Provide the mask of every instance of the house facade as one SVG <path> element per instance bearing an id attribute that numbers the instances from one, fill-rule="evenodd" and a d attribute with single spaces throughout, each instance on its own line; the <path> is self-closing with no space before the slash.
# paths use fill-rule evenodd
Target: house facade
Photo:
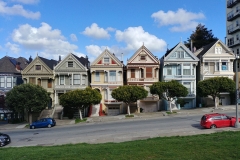
<path id="1" fill-rule="evenodd" d="M 31 63 L 21 72 L 22 76 L 22 78 L 25 84 L 28 83 L 42 86 L 43 88 L 47 90 L 48 93 L 50 93 L 50 101 L 46 107 L 47 108 L 49 109 L 52 108 L 55 101 L 54 96 L 54 77 L 53 68 L 56 64 L 57 66 L 58 61 L 51 59 L 51 60 L 41 57 L 37 55 L 35 59 L 31 61 Z"/>
<path id="2" fill-rule="evenodd" d="M 151 94 L 150 93 L 150 89 L 149 87 L 154 83 L 159 81 L 159 69 L 160 63 L 159 59 L 155 56 L 143 45 L 130 57 L 130 58 L 127 62 L 126 69 L 127 85 L 136 85 L 144 87 L 148 92 L 148 94 L 147 98 L 140 100 L 136 103 L 134 104 L 130 104 L 130 113 L 139 112 L 141 108 L 142 112 L 155 112 L 159 110 L 159 99 Z"/>
<path id="3" fill-rule="evenodd" d="M 85 57 L 79 57 L 71 53 L 70 53 L 63 60 L 62 61 L 60 56 L 59 58 L 59 62 L 54 68 L 54 80 L 55 78 L 54 85 L 54 95 L 56 110 L 58 110 L 58 112 L 61 112 L 62 107 L 60 103 L 59 97 L 66 92 L 78 89 L 84 89 L 89 86 L 89 70 L 90 62 L 88 61 L 88 57 L 84 58 Z M 88 110 L 84 109 L 83 111 L 82 109 L 82 114 L 84 117 L 88 114 Z M 76 111 L 74 115 L 75 117 L 79 117 L 79 114 L 77 110 Z"/>
<path id="4" fill-rule="evenodd" d="M 160 60 L 161 67 L 160 68 L 160 80 L 162 81 L 166 81 L 175 80 L 177 81 L 183 85 L 188 89 L 188 95 L 185 97 L 178 97 L 184 99 L 186 103 L 183 108 L 192 108 L 196 107 L 196 67 L 198 64 L 199 59 L 181 42 L 174 47 L 166 52 Z M 174 100 L 171 104 L 172 109 L 179 109 L 175 101 Z M 167 102 L 164 101 L 163 105 L 162 106 L 164 110 L 169 110 Z"/>
<path id="5" fill-rule="evenodd" d="M 0 121 L 2 120 L 6 120 L 6 118 L 10 119 L 11 117 L 11 112 L 4 107 L 6 107 L 4 103 L 5 101 L 5 97 L 7 92 L 11 90 L 14 86 L 19 85 L 23 83 L 22 78 L 21 71 L 26 68 L 26 67 L 29 63 L 30 62 L 26 59 L 22 57 L 16 58 L 5 56 L 4 57 L 0 59 Z M 29 60 L 31 61 L 31 57 Z"/>
<path id="6" fill-rule="evenodd" d="M 216 40 L 218 41 L 212 42 L 212 43 L 205 46 L 204 46 L 193 53 L 200 59 L 200 60 L 197 67 L 197 82 L 203 80 L 215 77 L 227 77 L 234 80 L 234 70 L 236 70 L 232 67 L 234 66 L 235 55 L 232 50 L 225 45 L 221 40 Z M 230 97 L 229 93 L 221 93 L 221 96 L 219 100 L 219 103 L 223 105 L 229 105 L 231 104 Z M 204 98 L 201 102 L 208 106 L 210 105 L 214 105 L 214 101 L 210 98 Z"/>
<path id="7" fill-rule="evenodd" d="M 108 114 L 106 115 L 117 115 L 125 112 L 122 103 L 123 102 L 119 102 L 112 98 L 111 94 L 113 89 L 115 89 L 119 87 L 119 86 L 123 86 L 123 63 L 113 54 L 107 49 L 105 49 L 92 63 L 90 67 L 91 73 L 91 88 L 96 89 L 101 93 L 102 97 L 101 103 L 96 105 L 92 106 L 92 111 L 91 116 L 101 116 L 102 112 L 102 111 L 106 113 Z"/>

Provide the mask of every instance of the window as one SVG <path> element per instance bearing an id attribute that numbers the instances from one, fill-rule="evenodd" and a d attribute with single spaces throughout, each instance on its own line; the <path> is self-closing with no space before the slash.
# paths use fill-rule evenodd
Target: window
<path id="1" fill-rule="evenodd" d="M 236 38 L 236 40 L 239 40 L 239 35 L 237 33 Z"/>
<path id="2" fill-rule="evenodd" d="M 110 74 L 109 79 L 109 81 L 116 81 L 116 71 L 110 71 L 109 74 Z"/>
<path id="3" fill-rule="evenodd" d="M 60 85 L 64 85 L 64 76 L 62 75 L 60 75 Z"/>
<path id="4" fill-rule="evenodd" d="M 146 67 L 146 78 L 152 78 L 153 77 L 152 72 L 152 68 L 150 67 Z"/>
<path id="5" fill-rule="evenodd" d="M 118 72 L 118 81 L 122 81 L 122 72 Z"/>
<path id="6" fill-rule="evenodd" d="M 177 54 L 177 58 L 184 58 L 184 51 L 178 51 Z"/>
<path id="7" fill-rule="evenodd" d="M 35 77 L 30 77 L 29 79 L 29 83 L 32 84 L 36 84 L 36 82 Z"/>
<path id="8" fill-rule="evenodd" d="M 110 61 L 108 57 L 105 57 L 104 59 L 104 63 L 109 63 L 109 61 Z"/>
<path id="9" fill-rule="evenodd" d="M 69 62 L 68 63 L 68 67 L 73 67 L 73 62 L 71 61 Z"/>
<path id="10" fill-rule="evenodd" d="M 177 68 L 177 75 L 181 75 L 181 65 L 178 65 Z"/>
<path id="11" fill-rule="evenodd" d="M 141 67 L 140 72 L 141 76 L 140 74 L 141 77 L 139 78 L 144 78 L 144 71 Z"/>
<path id="12" fill-rule="evenodd" d="M 7 77 L 6 86 L 7 88 L 11 88 L 12 86 L 12 78 L 11 77 Z"/>
<path id="13" fill-rule="evenodd" d="M 236 22 L 236 27 L 239 26 L 239 23 L 237 19 Z"/>
<path id="14" fill-rule="evenodd" d="M 219 62 L 215 62 L 215 71 L 219 71 Z"/>
<path id="15" fill-rule="evenodd" d="M 222 52 L 222 48 L 220 47 L 215 47 L 215 54 L 221 54 Z"/>
<path id="16" fill-rule="evenodd" d="M 113 90 L 109 90 L 109 98 L 108 99 L 112 100 L 113 99 L 111 95 L 112 91 Z"/>
<path id="17" fill-rule="evenodd" d="M 95 72 L 95 81 L 100 81 L 100 73 L 99 72 Z"/>
<path id="18" fill-rule="evenodd" d="M 80 85 L 80 74 L 74 74 L 73 77 L 73 85 Z"/>
<path id="19" fill-rule="evenodd" d="M 183 67 L 183 75 L 191 75 L 190 64 L 184 64 Z"/>
<path id="20" fill-rule="evenodd" d="M 204 65 L 204 71 L 208 71 L 209 69 L 208 62 L 205 62 Z"/>
<path id="21" fill-rule="evenodd" d="M 0 88 L 1 88 L 5 87 L 5 77 L 0 77 Z"/>
<path id="22" fill-rule="evenodd" d="M 107 82 L 108 80 L 108 72 L 104 72 L 104 81 Z"/>
<path id="23" fill-rule="evenodd" d="M 222 62 L 222 70 L 228 70 L 228 66 L 227 62 Z"/>
<path id="24" fill-rule="evenodd" d="M 237 54 L 239 54 L 239 49 L 237 49 Z"/>
<path id="25" fill-rule="evenodd" d="M 41 65 L 36 65 L 35 68 L 35 70 L 41 70 Z"/>
<path id="26" fill-rule="evenodd" d="M 40 87 L 41 85 L 41 79 L 36 79 L 39 81 L 37 83 Z"/>
<path id="27" fill-rule="evenodd" d="M 104 97 L 106 101 L 108 99 L 107 90 L 104 90 Z"/>
<path id="28" fill-rule="evenodd" d="M 183 82 L 183 84 L 188 90 L 189 95 L 191 92 L 191 82 Z"/>
<path id="29" fill-rule="evenodd" d="M 131 78 L 135 78 L 135 69 L 131 69 Z"/>
<path id="30" fill-rule="evenodd" d="M 167 75 L 172 75 L 172 68 L 171 67 L 167 67 Z"/>
<path id="31" fill-rule="evenodd" d="M 82 77 L 82 85 L 86 85 L 86 76 L 84 74 Z"/>
<path id="32" fill-rule="evenodd" d="M 52 79 L 48 79 L 48 88 L 52 88 Z"/>
<path id="33" fill-rule="evenodd" d="M 141 55 L 140 58 L 140 60 L 146 60 L 146 56 L 145 55 Z"/>

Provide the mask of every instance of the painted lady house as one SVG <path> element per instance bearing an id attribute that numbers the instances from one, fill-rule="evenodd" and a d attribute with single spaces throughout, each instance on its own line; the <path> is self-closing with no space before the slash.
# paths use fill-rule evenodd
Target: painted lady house
<path id="1" fill-rule="evenodd" d="M 196 67 L 198 64 L 199 59 L 181 42 L 176 45 L 176 46 L 169 50 L 162 56 L 160 60 L 161 64 L 160 71 L 160 80 L 162 81 L 166 81 L 175 80 L 182 84 L 183 85 L 188 89 L 188 95 L 185 97 L 178 97 L 184 99 L 186 103 L 183 108 L 192 108 L 196 107 Z M 167 107 L 169 106 L 167 101 L 163 101 L 161 110 L 171 110 Z M 173 110 L 176 110 L 180 108 L 177 108 L 176 100 L 171 102 L 171 106 Z"/>

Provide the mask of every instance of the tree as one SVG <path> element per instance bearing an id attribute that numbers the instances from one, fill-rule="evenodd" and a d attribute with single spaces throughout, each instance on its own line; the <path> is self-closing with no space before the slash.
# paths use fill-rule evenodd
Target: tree
<path id="1" fill-rule="evenodd" d="M 130 115 L 130 108 L 129 106 L 131 103 L 138 102 L 136 101 L 147 97 L 148 93 L 149 92 L 142 87 L 140 86 L 136 86 L 124 85 L 126 86 L 121 86 L 113 90 L 111 96 L 118 101 L 122 101 L 127 104 L 128 108 L 128 115 Z"/>
<path id="2" fill-rule="evenodd" d="M 78 109 L 79 113 L 79 117 L 82 121 L 83 117 L 82 119 L 81 109 L 82 110 L 92 104 L 99 104 L 102 98 L 101 94 L 96 90 L 89 87 L 88 87 L 83 90 L 79 90 L 79 89 L 68 92 L 60 96 L 60 104 L 64 106 L 62 107 L 75 108 L 73 109 Z"/>
<path id="3" fill-rule="evenodd" d="M 187 88 L 178 82 L 174 80 L 170 80 L 172 81 L 164 82 L 156 82 L 152 85 L 150 86 L 150 90 L 151 94 L 154 94 L 159 96 L 159 98 L 167 100 L 169 103 L 170 112 L 172 112 L 171 103 L 172 101 L 178 97 L 186 97 L 188 93 L 188 92 Z"/>
<path id="4" fill-rule="evenodd" d="M 16 86 L 11 90 L 8 92 L 7 93 L 6 98 L 6 102 L 7 106 L 10 110 L 15 111 L 19 113 L 21 113 L 25 111 L 27 111 L 28 115 L 29 123 L 32 123 L 32 113 L 35 112 L 40 112 L 47 107 L 47 105 L 50 99 L 50 97 L 48 93 L 45 89 L 38 85 L 30 84 L 23 84 Z"/>
<path id="5" fill-rule="evenodd" d="M 235 82 L 231 79 L 227 77 L 214 77 L 209 79 L 203 80 L 198 82 L 197 87 L 197 92 L 198 96 L 203 97 L 212 96 L 213 99 L 215 103 L 215 110 L 217 107 L 217 103 L 216 99 L 217 97 L 220 98 L 220 93 L 223 92 L 227 92 L 231 93 L 235 91 Z"/>
<path id="6" fill-rule="evenodd" d="M 203 46 L 210 44 L 210 43 L 215 41 L 219 39 L 213 36 L 215 35 L 212 34 L 212 30 L 208 30 L 205 26 L 206 25 L 198 24 L 198 26 L 197 26 L 195 31 L 193 31 L 193 33 L 189 36 L 191 37 L 187 39 L 187 43 L 186 41 L 184 42 L 187 47 L 190 48 L 191 46 L 191 40 L 194 48 L 195 46 L 197 50 L 198 49 L 202 47 Z"/>

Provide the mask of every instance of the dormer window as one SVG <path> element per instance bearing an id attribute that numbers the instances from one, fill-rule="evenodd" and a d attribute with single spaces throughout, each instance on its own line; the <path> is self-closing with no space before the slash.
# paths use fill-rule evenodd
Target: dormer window
<path id="1" fill-rule="evenodd" d="M 216 45 L 215 50 L 215 54 L 221 54 L 222 52 L 222 47 L 220 45 Z"/>
<path id="2" fill-rule="evenodd" d="M 69 62 L 68 63 L 68 67 L 73 67 L 73 62 L 71 61 Z"/>
<path id="3" fill-rule="evenodd" d="M 35 68 L 35 70 L 41 70 L 41 65 L 36 65 Z"/>
<path id="4" fill-rule="evenodd" d="M 110 62 L 109 57 L 104 57 L 104 63 L 109 63 Z"/>

